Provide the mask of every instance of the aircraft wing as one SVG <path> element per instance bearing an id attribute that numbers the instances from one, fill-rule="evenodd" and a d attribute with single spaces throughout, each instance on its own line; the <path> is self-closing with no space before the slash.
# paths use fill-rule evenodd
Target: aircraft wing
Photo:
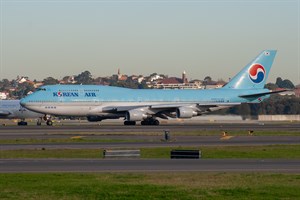
<path id="1" fill-rule="evenodd" d="M 177 113 L 184 113 L 186 116 L 181 118 L 191 118 L 188 116 L 195 116 L 204 114 L 221 109 L 228 107 L 231 107 L 235 105 L 239 105 L 241 103 L 215 103 L 217 102 L 209 103 L 190 103 L 183 103 L 165 104 L 145 105 L 123 106 L 112 106 L 102 107 L 101 111 L 107 113 L 117 113 L 127 115 L 147 116 L 158 117 L 166 119 L 169 117 L 174 118 L 179 117 Z"/>
<path id="2" fill-rule="evenodd" d="M 205 107 L 209 108 L 209 107 L 228 106 L 233 106 L 242 104 L 240 103 L 204 103 L 198 104 L 200 103 L 176 103 L 174 104 L 162 104 L 148 105 L 124 106 L 111 106 L 103 107 L 102 110 L 104 112 L 127 112 L 125 111 L 141 108 L 146 108 L 155 110 L 156 109 L 173 109 L 181 107 L 193 107 L 191 106 L 200 107 Z"/>

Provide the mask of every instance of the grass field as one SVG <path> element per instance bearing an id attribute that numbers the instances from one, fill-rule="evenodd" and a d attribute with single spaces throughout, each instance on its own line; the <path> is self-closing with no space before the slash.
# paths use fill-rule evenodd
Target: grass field
<path id="1" fill-rule="evenodd" d="M 50 144 L 56 143 L 54 144 L 61 143 L 103 143 L 122 142 L 149 142 L 149 140 L 126 139 L 97 139 L 89 138 L 82 136 L 74 136 L 76 137 L 64 138 L 58 138 L 42 139 L 30 138 L 26 138 L 10 139 L 0 140 L 0 144 L 48 144 L 52 143 Z"/>
<path id="2" fill-rule="evenodd" d="M 300 159 L 300 145 L 267 145 L 265 146 L 214 146 L 192 147 L 169 147 L 147 148 L 141 148 L 141 158 L 147 159 L 148 158 L 170 158 L 170 151 L 173 149 L 200 149 L 202 153 L 202 158 L 268 158 L 273 158 Z M 103 158 L 103 149 L 59 149 L 55 150 L 45 149 L 37 149 L 33 150 L 0 150 L 0 158 Z"/>
<path id="3" fill-rule="evenodd" d="M 193 172 L 166 172 L 144 173 L 137 172 L 135 173 L 27 173 L 0 174 L 0 199 L 12 199 L 16 200 L 23 199 L 41 199 L 45 200 L 60 199 L 66 200 L 71 199 L 99 199 L 107 200 L 139 199 L 190 200 L 206 199 L 219 200 L 246 199 L 268 199 L 273 200 L 280 199 L 289 200 L 300 199 L 300 174 L 255 173 Z M 271 158 L 300 159 L 300 145 L 265 145 L 263 146 L 211 146 L 189 147 L 175 147 L 141 148 L 141 159 L 156 158 L 169 158 L 171 149 L 200 149 L 202 153 L 202 158 L 260 158 L 264 159 Z M 96 158 L 103 159 L 103 149 L 60 149 L 54 150 L 42 148 L 43 149 L 25 150 L 0 150 L 0 158 Z M 103 135 L 108 133 L 92 133 L 75 133 L 80 137 L 60 139 L 33 139 L 27 138 L 12 140 L 0 140 L 0 144 L 68 143 L 113 142 L 136 142 L 145 140 L 130 140 L 92 139 L 87 136 L 95 134 Z M 221 126 L 219 131 L 203 131 L 181 132 L 171 131 L 171 137 L 175 137 L 178 135 L 213 135 L 220 136 L 222 132 Z M 300 135 L 300 131 L 255 131 L 253 135 Z M 229 131 L 228 135 L 247 135 L 248 131 Z M 163 133 L 159 132 L 142 133 L 146 135 L 161 135 L 163 138 Z M 134 135 L 139 135 L 140 133 L 127 133 Z M 66 133 L 66 135 L 74 135 L 74 133 Z"/>
<path id="4" fill-rule="evenodd" d="M 265 199 L 300 199 L 300 175 L 284 174 L 252 173 L 194 173 L 190 172 L 184 173 L 175 173 L 168 173 L 87 173 L 83 174 L 77 173 L 32 174 L 0 174 L 0 199 L 42 199 L 46 200 L 55 199 L 108 199 L 112 200 L 117 199 L 179 199 L 187 200 L 210 199 Z"/>

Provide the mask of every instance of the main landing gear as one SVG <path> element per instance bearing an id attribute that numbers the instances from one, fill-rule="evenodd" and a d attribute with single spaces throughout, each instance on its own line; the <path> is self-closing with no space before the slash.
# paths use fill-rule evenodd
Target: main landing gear
<path id="1" fill-rule="evenodd" d="M 53 121 L 51 120 L 47 120 L 46 123 L 48 126 L 52 126 L 53 125 Z"/>
<path id="2" fill-rule="evenodd" d="M 153 118 L 148 118 L 146 119 L 142 121 L 141 120 L 141 125 L 156 125 L 156 126 L 160 124 L 159 121 Z M 124 125 L 136 125 L 136 121 L 124 121 Z"/>
<path id="3" fill-rule="evenodd" d="M 42 118 L 46 121 L 46 125 L 51 126 L 53 125 L 53 120 L 52 122 L 51 116 L 47 115 L 46 115 Z"/>
<path id="4" fill-rule="evenodd" d="M 17 125 L 20 126 L 27 126 L 28 124 L 26 121 L 22 120 L 18 122 Z"/>

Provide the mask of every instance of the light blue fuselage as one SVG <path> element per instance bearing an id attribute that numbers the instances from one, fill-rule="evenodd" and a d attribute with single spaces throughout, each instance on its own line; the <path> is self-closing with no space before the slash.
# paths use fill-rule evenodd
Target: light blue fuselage
<path id="1" fill-rule="evenodd" d="M 73 116 L 78 115 L 78 116 L 85 115 L 88 111 L 90 115 L 97 114 L 93 113 L 93 109 L 98 106 L 97 111 L 94 110 L 98 115 L 102 111 L 99 107 L 111 106 L 140 105 L 138 106 L 145 105 L 145 106 L 159 104 L 189 103 L 197 103 L 203 105 L 207 104 L 210 105 L 212 104 L 225 105 L 243 102 L 254 103 L 259 103 L 262 99 L 245 99 L 238 96 L 260 92 L 265 92 L 270 91 L 265 89 L 258 90 L 228 89 L 192 90 L 171 90 L 149 89 L 131 89 L 107 86 L 89 85 L 57 85 L 55 86 L 45 86 L 40 88 L 40 90 L 27 97 L 22 102 L 28 108 L 43 113 L 58 115 L 66 113 Z M 72 107 L 73 111 L 65 112 L 68 107 Z M 77 105 L 77 108 L 72 106 Z M 266 94 L 265 98 L 269 96 Z"/>

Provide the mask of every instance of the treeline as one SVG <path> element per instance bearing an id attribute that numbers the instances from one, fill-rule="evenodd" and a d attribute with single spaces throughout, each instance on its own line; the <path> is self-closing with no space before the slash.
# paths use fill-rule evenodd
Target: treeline
<path id="1" fill-rule="evenodd" d="M 300 98 L 298 98 L 294 96 L 283 96 L 276 94 L 278 95 L 271 95 L 271 97 L 258 104 L 242 104 L 239 106 L 233 107 L 221 112 L 220 114 L 230 114 L 241 115 L 244 119 L 249 118 L 255 118 L 259 115 L 273 115 L 278 114 L 287 115 L 291 114 L 292 115 L 299 115 L 300 113 Z"/>

